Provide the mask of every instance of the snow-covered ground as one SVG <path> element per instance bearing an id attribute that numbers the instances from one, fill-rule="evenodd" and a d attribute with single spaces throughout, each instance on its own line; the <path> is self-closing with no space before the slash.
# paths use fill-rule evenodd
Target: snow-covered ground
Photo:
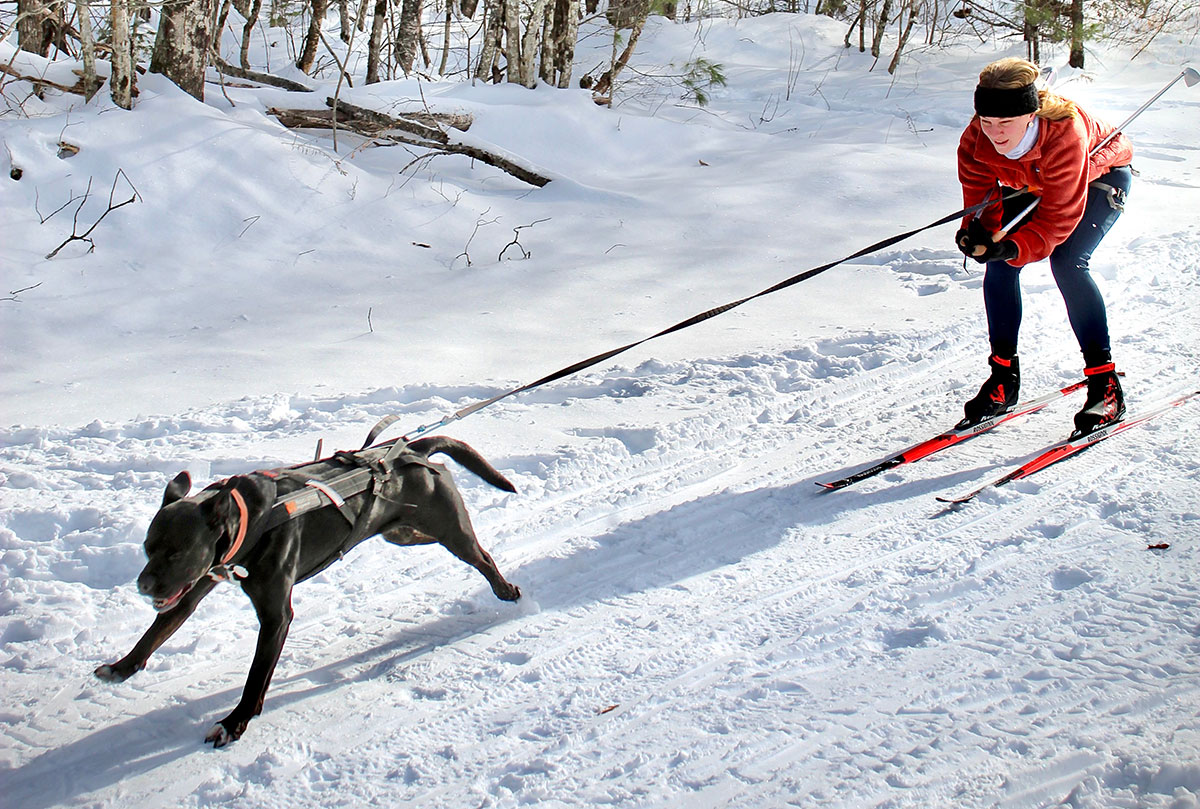
<path id="1" fill-rule="evenodd" d="M 777 16 L 647 27 L 635 65 L 650 75 L 698 54 L 723 65 L 729 79 L 704 108 L 679 103 L 677 85 L 643 76 L 612 111 L 594 106 L 586 91 L 401 81 L 344 90 L 345 100 L 383 110 L 421 104 L 475 116 L 469 137 L 517 155 L 555 178 L 540 191 L 465 158 L 437 157 L 401 174 L 414 156 L 400 147 L 369 149 L 280 128 L 267 106 L 322 106 L 331 84 L 311 96 L 213 85 L 203 106 L 149 74 L 134 112 L 6 84 L 0 169 L 22 168 L 21 180 L 0 179 L 0 316 L 4 340 L 0 443 L 0 802 L 2 807 L 595 807 L 1200 807 L 1200 402 L 1195 401 L 1048 471 L 952 510 L 933 498 L 983 481 L 1065 434 L 1077 401 L 1065 401 L 961 447 L 837 493 L 813 486 L 949 426 L 986 373 L 979 267 L 964 267 L 947 225 L 450 425 L 518 484 L 513 496 L 457 474 L 483 543 L 526 596 L 514 606 L 496 601 L 481 578 L 441 549 L 366 543 L 295 593 L 295 620 L 263 712 L 240 741 L 214 752 L 200 740 L 239 698 L 257 627 L 247 599 L 223 584 L 139 675 L 115 687 L 92 678 L 91 669 L 125 654 L 153 617 L 134 587 L 145 529 L 168 479 L 186 467 L 199 482 L 311 458 L 316 442 L 352 450 L 380 416 L 402 413 L 394 435 L 959 208 L 953 156 L 977 71 L 997 50 L 913 51 L 895 77 L 841 46 L 842 26 L 826 18 Z M 1200 91 L 1179 84 L 1129 127 L 1140 174 L 1127 211 L 1095 257 L 1131 410 L 1197 386 L 1200 320 Z M 1114 122 L 1124 118 L 1198 55 L 1200 42 L 1161 35 L 1145 53 L 1091 52 L 1088 72 L 1061 71 L 1056 88 Z M 1024 271 L 1023 367 L 1030 396 L 1075 381 L 1082 368 L 1045 264 Z M 90 180 L 77 234 L 115 202 L 137 197 L 55 258 Z M 69 67 L 16 58 L 14 65 L 71 80 Z"/>

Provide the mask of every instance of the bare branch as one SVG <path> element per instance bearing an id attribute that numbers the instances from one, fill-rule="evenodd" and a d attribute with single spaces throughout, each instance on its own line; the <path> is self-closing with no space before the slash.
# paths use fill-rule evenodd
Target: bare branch
<path id="1" fill-rule="evenodd" d="M 40 287 L 43 282 L 37 282 L 39 283 L 19 289 L 11 291 L 8 296 L 0 299 L 4 301 L 20 302 L 19 296 L 20 294 Z"/>
<path id="2" fill-rule="evenodd" d="M 89 178 L 88 188 L 75 214 L 72 235 L 47 255 L 47 259 L 53 258 L 66 246 L 75 241 L 87 241 L 91 246 L 87 252 L 95 251 L 95 242 L 90 238 L 91 234 L 110 212 L 140 200 L 140 195 L 128 177 L 122 169 L 118 169 L 110 192 L 107 210 L 82 234 L 77 234 L 79 216 L 90 195 L 91 182 Z M 118 182 L 122 177 L 132 191 L 132 196 L 127 200 L 114 204 L 114 199 Z"/>
<path id="3" fill-rule="evenodd" d="M 516 247 L 521 252 L 524 259 L 530 258 L 532 254 L 523 247 L 519 242 L 520 232 L 523 229 L 530 228 L 542 222 L 549 221 L 549 218 L 544 218 L 535 221 L 527 225 L 518 226 L 513 228 L 514 235 L 514 239 L 505 246 L 501 251 L 498 257 L 498 261 L 503 260 L 505 254 L 510 247 Z"/>

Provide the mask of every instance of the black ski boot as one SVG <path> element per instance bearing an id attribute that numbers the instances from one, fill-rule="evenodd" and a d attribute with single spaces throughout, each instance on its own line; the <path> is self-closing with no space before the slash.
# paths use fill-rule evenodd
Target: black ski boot
<path id="1" fill-rule="evenodd" d="M 993 353 L 987 360 L 993 372 L 974 398 L 965 403 L 964 410 L 965 417 L 959 424 L 959 428 L 972 425 L 1005 412 L 1017 403 L 1019 391 L 1019 362 L 1016 354 L 1010 358 L 1003 358 Z"/>
<path id="2" fill-rule="evenodd" d="M 1121 419 L 1126 411 L 1122 389 L 1113 363 L 1109 363 L 1084 369 L 1088 384 L 1087 400 L 1082 410 L 1074 416 L 1075 436 L 1086 435 Z"/>

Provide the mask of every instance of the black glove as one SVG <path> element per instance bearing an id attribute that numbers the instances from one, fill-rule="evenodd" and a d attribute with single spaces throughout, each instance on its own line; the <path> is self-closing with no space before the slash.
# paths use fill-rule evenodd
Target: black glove
<path id="1" fill-rule="evenodd" d="M 986 249 L 981 255 L 970 255 L 977 262 L 983 264 L 993 261 L 1003 261 L 1008 262 L 1018 257 L 1018 248 L 1014 241 L 1007 240 L 1003 240 L 999 242 L 991 242 L 985 245 Z"/>
<path id="2" fill-rule="evenodd" d="M 993 244 L 992 233 L 985 228 L 978 219 L 971 219 L 967 228 L 959 229 L 956 234 L 955 241 L 961 252 L 970 257 L 974 257 L 975 249 L 978 246 L 986 247 Z"/>

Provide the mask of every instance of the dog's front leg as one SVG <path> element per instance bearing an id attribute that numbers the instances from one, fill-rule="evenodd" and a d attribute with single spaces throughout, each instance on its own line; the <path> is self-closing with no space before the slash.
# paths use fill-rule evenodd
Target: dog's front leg
<path id="1" fill-rule="evenodd" d="M 274 581 L 252 583 L 249 579 L 242 585 L 253 604 L 259 619 L 260 627 L 256 649 L 241 700 L 231 713 L 212 727 L 206 737 L 206 742 L 211 742 L 215 748 L 219 748 L 241 737 L 252 718 L 261 713 L 266 693 L 285 642 L 293 615 L 291 600 L 292 576 Z"/>
<path id="2" fill-rule="evenodd" d="M 144 668 L 150 655 L 166 641 L 192 615 L 198 604 L 213 588 L 217 582 L 206 577 L 193 586 L 173 609 L 158 614 L 150 627 L 126 656 L 114 663 L 100 666 L 94 670 L 95 676 L 106 681 L 120 683 Z"/>

